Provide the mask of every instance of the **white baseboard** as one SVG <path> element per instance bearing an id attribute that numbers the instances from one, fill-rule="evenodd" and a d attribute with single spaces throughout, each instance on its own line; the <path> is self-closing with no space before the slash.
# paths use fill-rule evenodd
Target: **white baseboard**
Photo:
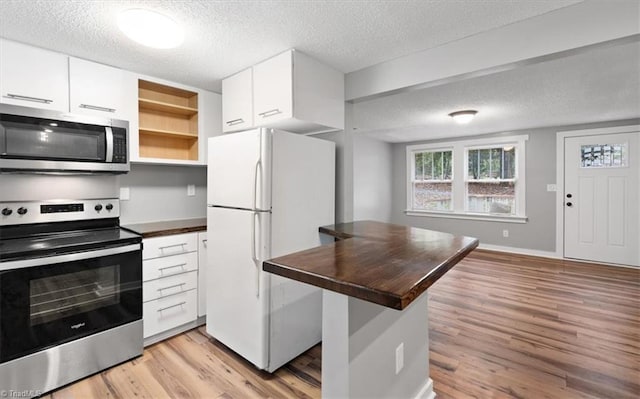
<path id="1" fill-rule="evenodd" d="M 433 390 L 433 380 L 429 377 L 427 381 L 425 384 L 418 392 L 414 397 L 414 399 L 435 399 L 436 395 L 434 391 Z"/>
<path id="2" fill-rule="evenodd" d="M 479 249 L 492 250 L 490 251 L 504 252 L 525 255 L 556 259 L 563 259 L 563 257 L 554 252 L 548 251 L 535 250 L 523 248 L 500 246 L 480 243 L 478 247 Z"/>

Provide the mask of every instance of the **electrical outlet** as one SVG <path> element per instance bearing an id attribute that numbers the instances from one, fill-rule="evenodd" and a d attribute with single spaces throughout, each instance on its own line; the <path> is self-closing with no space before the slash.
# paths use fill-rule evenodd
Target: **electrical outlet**
<path id="1" fill-rule="evenodd" d="M 556 184 L 547 184 L 547 191 L 550 192 L 555 192 L 557 191 L 557 187 Z"/>
<path id="2" fill-rule="evenodd" d="M 509 236 L 509 230 L 505 229 L 504 229 L 502 233 L 504 238 L 508 238 Z"/>
<path id="3" fill-rule="evenodd" d="M 120 200 L 127 201 L 125 200 L 130 200 L 130 188 L 128 187 L 121 187 L 120 190 L 120 194 L 119 196 Z"/>
<path id="4" fill-rule="evenodd" d="M 404 365 L 404 344 L 400 343 L 396 349 L 395 354 L 396 366 L 396 370 L 395 368 L 396 376 L 401 371 Z"/>
<path id="5" fill-rule="evenodd" d="M 188 184 L 187 189 L 187 196 L 195 196 L 195 185 L 193 184 Z"/>

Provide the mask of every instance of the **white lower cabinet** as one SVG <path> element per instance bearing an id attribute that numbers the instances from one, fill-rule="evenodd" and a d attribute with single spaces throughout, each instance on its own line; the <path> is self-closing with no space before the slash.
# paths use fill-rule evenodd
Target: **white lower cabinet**
<path id="1" fill-rule="evenodd" d="M 147 338 L 172 329 L 196 320 L 197 316 L 197 290 L 192 290 L 158 299 L 144 303 L 143 307 L 144 327 L 144 337 Z"/>
<path id="2" fill-rule="evenodd" d="M 199 313 L 199 253 L 198 248 L 201 244 L 198 233 L 181 234 L 143 239 L 143 317 L 145 346 L 197 326 Z"/>
<path id="3" fill-rule="evenodd" d="M 146 282 L 143 288 L 143 302 L 147 302 L 183 293 L 187 291 L 198 289 L 198 271 L 192 271 L 192 272 L 184 273 L 171 276 Z"/>

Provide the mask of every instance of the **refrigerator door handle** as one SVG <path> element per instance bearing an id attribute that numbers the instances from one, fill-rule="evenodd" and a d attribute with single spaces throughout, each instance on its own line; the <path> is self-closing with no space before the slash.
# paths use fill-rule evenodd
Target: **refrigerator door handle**
<path id="1" fill-rule="evenodd" d="M 258 184 L 258 175 L 259 169 L 261 173 L 262 168 L 261 159 L 258 159 L 255 166 L 254 175 L 253 196 L 253 209 L 257 209 Z"/>
<path id="2" fill-rule="evenodd" d="M 259 298 L 260 296 L 260 263 L 259 259 L 257 255 L 256 246 L 256 217 L 260 218 L 259 212 L 254 212 L 252 216 L 251 247 L 252 259 L 256 267 L 256 297 Z"/>

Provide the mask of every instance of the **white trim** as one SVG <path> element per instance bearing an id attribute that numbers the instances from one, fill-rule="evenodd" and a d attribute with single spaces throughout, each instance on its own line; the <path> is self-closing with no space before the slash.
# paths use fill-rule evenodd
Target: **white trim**
<path id="1" fill-rule="evenodd" d="M 517 223 L 522 224 L 527 222 L 528 218 L 525 216 L 508 215 L 496 214 L 482 214 L 478 213 L 456 212 L 437 211 L 419 210 L 414 210 L 408 209 L 404 211 L 407 216 L 432 217 L 437 218 L 464 219 L 471 220 L 490 221 L 494 222 Z"/>
<path id="2" fill-rule="evenodd" d="M 559 256 L 554 252 L 528 249 L 524 248 L 501 246 L 480 243 L 477 249 L 499 252 L 541 257 L 552 259 L 558 259 L 573 262 L 601 266 L 605 266 L 620 267 L 638 270 L 639 267 L 630 265 L 618 264 L 571 258 L 566 258 Z"/>
<path id="3" fill-rule="evenodd" d="M 480 243 L 478 249 L 488 250 L 492 251 L 501 252 L 511 253 L 515 254 L 541 257 L 555 259 L 562 259 L 562 257 L 557 256 L 556 252 L 529 249 L 514 247 L 502 246 Z"/>
<path id="4" fill-rule="evenodd" d="M 433 390 L 433 380 L 429 377 L 426 382 L 418 392 L 413 398 L 414 399 L 435 399 L 436 395 L 434 391 Z"/>
<path id="5" fill-rule="evenodd" d="M 628 125 L 624 126 L 601 128 L 564 131 L 558 131 L 556 137 L 556 234 L 556 250 L 555 254 L 557 258 L 564 258 L 564 168 L 565 164 L 564 159 L 564 155 L 565 151 L 564 144 L 565 139 L 571 137 L 611 134 L 626 133 L 636 132 L 640 130 L 640 125 Z"/>
<path id="6" fill-rule="evenodd" d="M 407 146 L 407 151 L 424 150 L 450 149 L 463 142 L 465 147 L 508 143 L 526 141 L 529 139 L 529 135 L 517 135 L 515 136 L 498 136 L 489 138 L 475 139 L 467 139 L 445 142 L 417 144 Z"/>

